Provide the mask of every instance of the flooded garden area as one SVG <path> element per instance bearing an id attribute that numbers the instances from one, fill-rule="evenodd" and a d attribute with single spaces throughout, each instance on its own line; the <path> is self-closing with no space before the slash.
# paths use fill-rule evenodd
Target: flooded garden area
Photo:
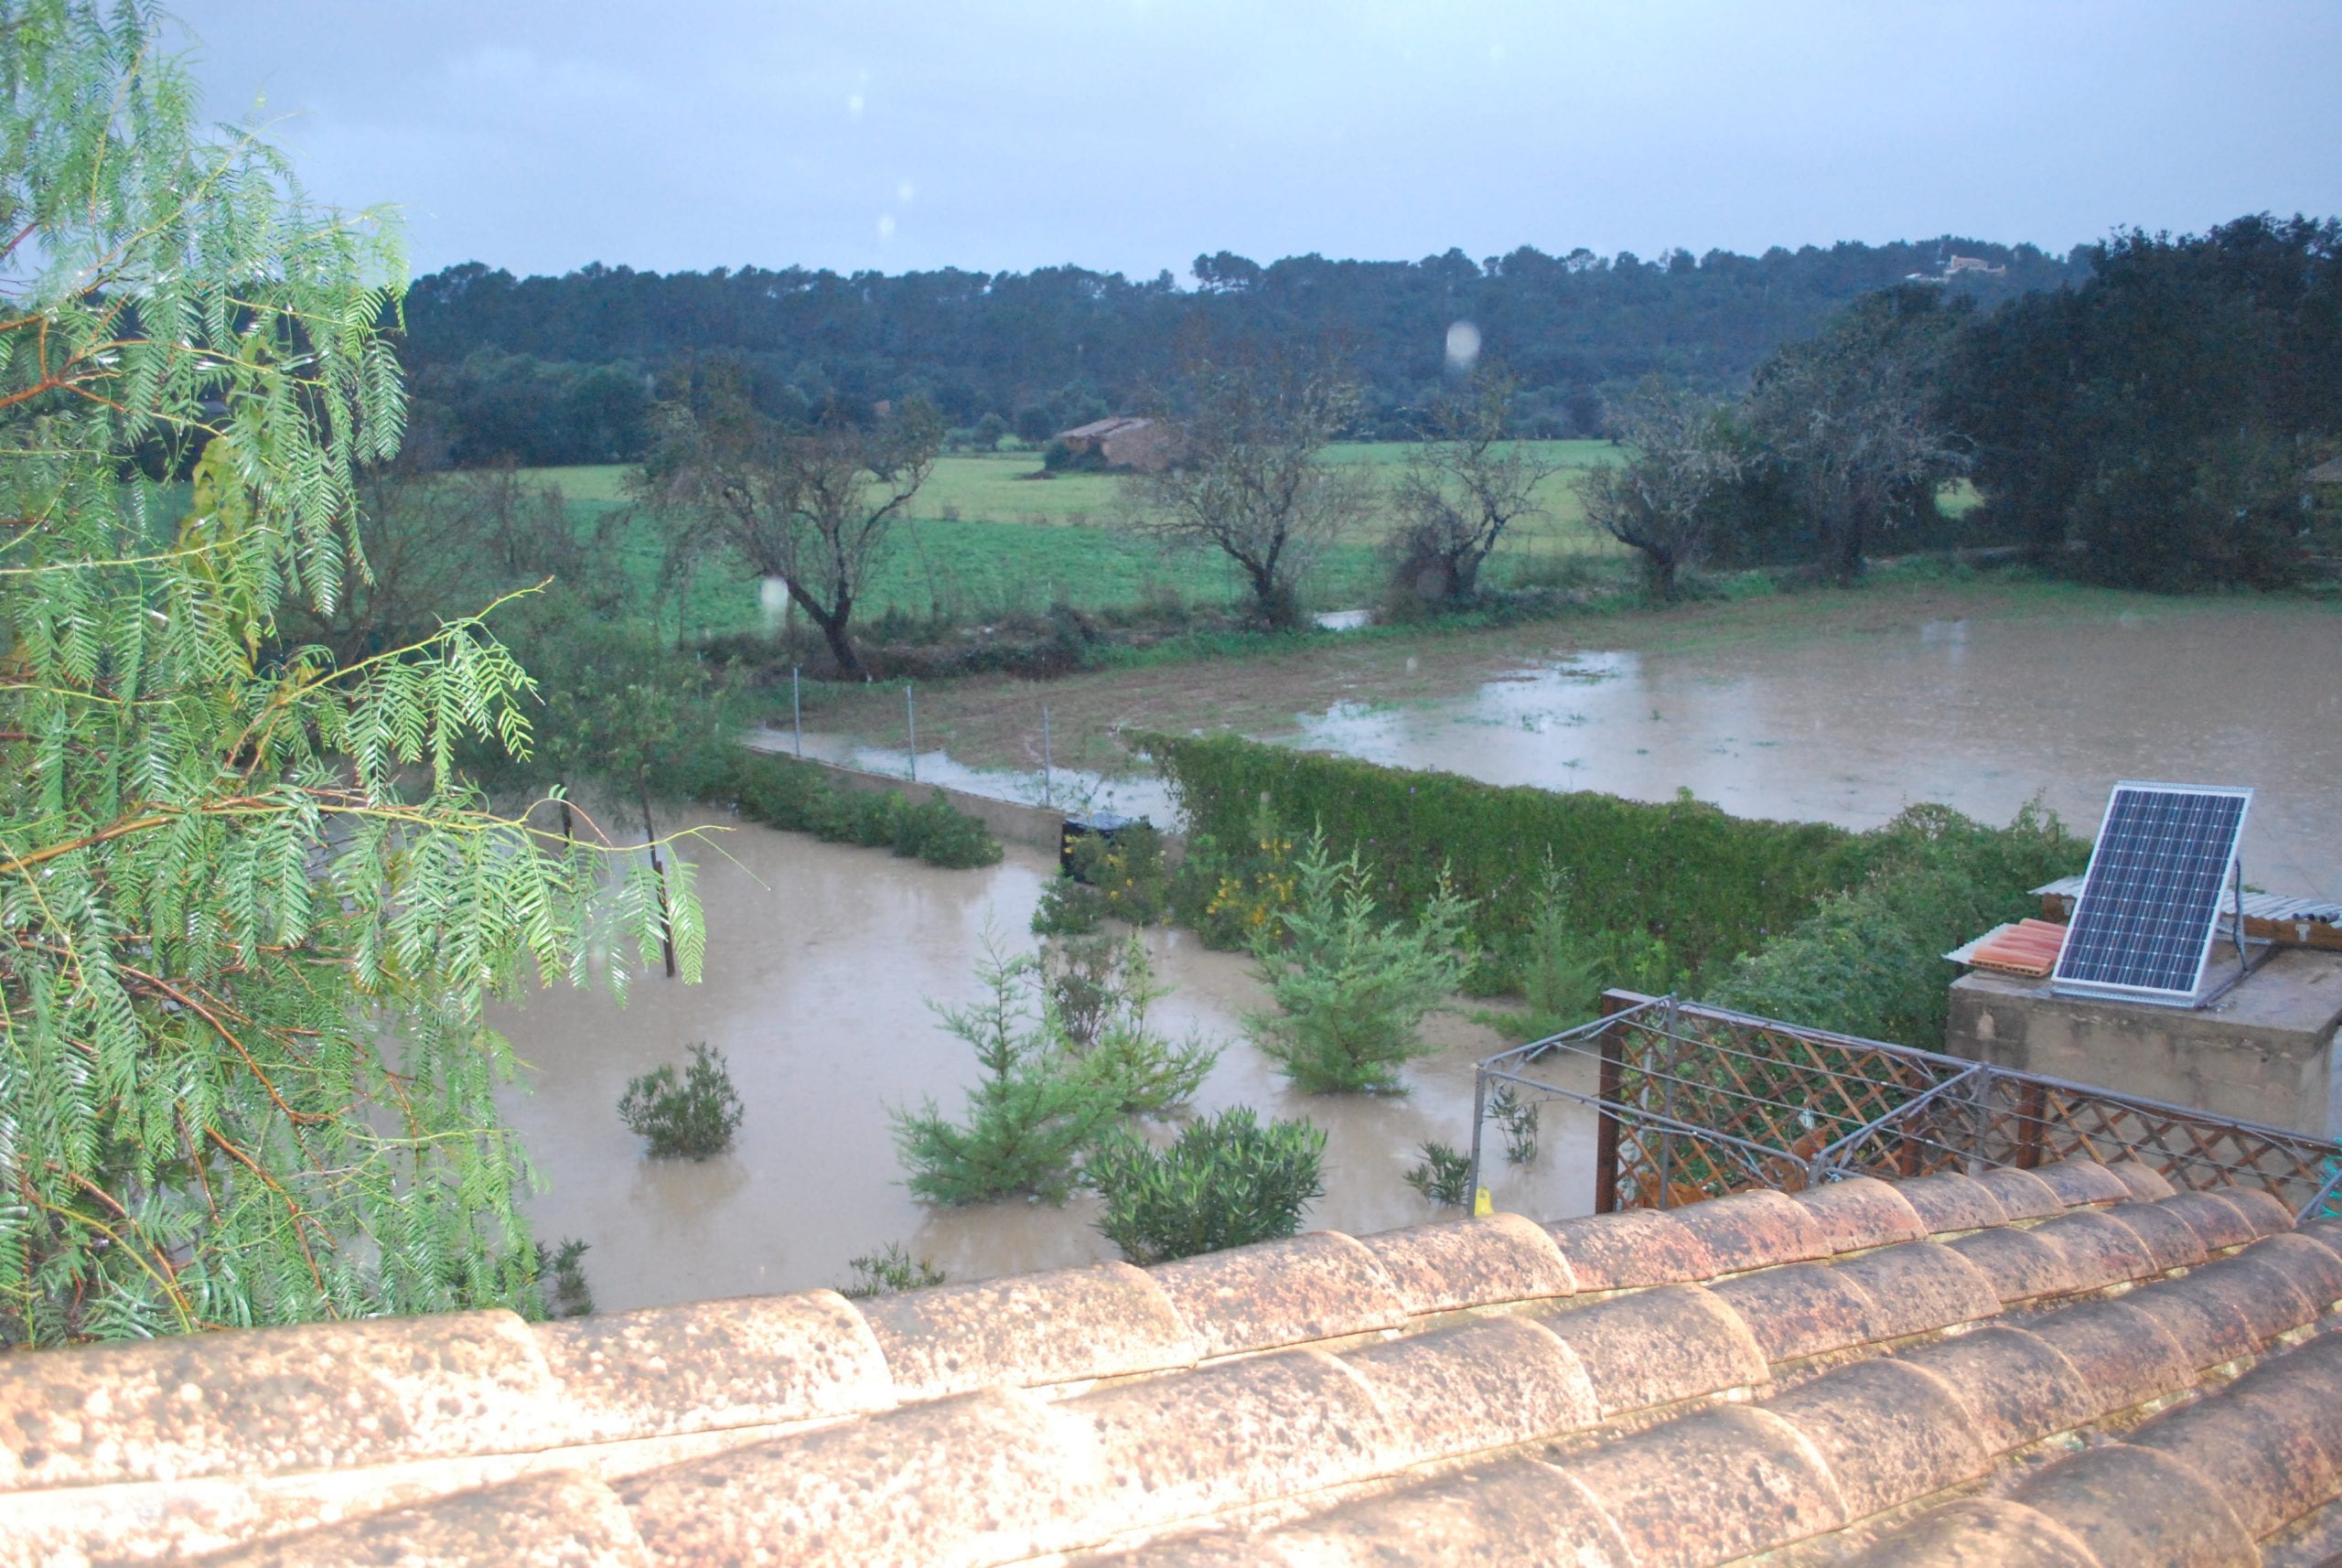
<path id="1" fill-rule="evenodd" d="M 1041 852 L 1012 845 L 996 867 L 952 871 L 705 814 L 687 820 L 720 830 L 693 848 L 710 934 L 704 983 L 694 987 L 646 976 L 622 1011 L 604 993 L 543 992 L 494 1017 L 530 1069 L 503 1101 L 546 1187 L 527 1207 L 542 1238 L 582 1238 L 596 1304 L 604 1310 L 845 1283 L 851 1260 L 897 1243 L 958 1281 L 1086 1262 L 1118 1255 L 1091 1225 L 1096 1201 L 1080 1195 L 1061 1208 L 1019 1200 L 952 1208 L 922 1205 L 905 1188 L 888 1112 L 931 1098 L 953 1116 L 980 1071 L 970 1047 L 945 1031 L 927 1003 L 972 1003 L 989 929 L 1007 951 L 1031 948 L 1027 926 L 1054 863 Z M 1432 1220 L 1443 1214 L 1402 1180 L 1424 1140 L 1468 1141 L 1475 1060 L 1518 1041 L 1455 1015 L 1434 1018 L 1425 1032 L 1443 1052 L 1408 1067 L 1406 1095 L 1309 1095 L 1295 1091 L 1242 1036 L 1242 1015 L 1264 1000 L 1243 955 L 1206 950 L 1191 931 L 1156 928 L 1144 933 L 1160 980 L 1175 988 L 1155 1015 L 1175 1037 L 1195 1028 L 1223 1049 L 1194 1104 L 1198 1113 L 1250 1104 L 1265 1119 L 1307 1117 L 1327 1132 L 1324 1197 L 1305 1212 L 1304 1226 L 1365 1232 Z M 732 1151 L 704 1162 L 647 1159 L 613 1109 L 628 1081 L 704 1039 L 725 1055 L 746 1112 Z M 1488 1178 L 1501 1206 L 1555 1215 L 1588 1212 L 1593 1187 L 1593 1119 L 1561 1103 L 1547 1105 L 1538 1161 L 1515 1170 L 1492 1155 Z"/>

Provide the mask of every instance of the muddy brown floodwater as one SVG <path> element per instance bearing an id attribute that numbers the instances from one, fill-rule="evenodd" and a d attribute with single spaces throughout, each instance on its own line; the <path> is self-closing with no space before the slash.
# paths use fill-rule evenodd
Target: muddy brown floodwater
<path id="1" fill-rule="evenodd" d="M 495 1017 L 531 1069 L 505 1103 L 546 1187 L 528 1206 L 543 1238 L 582 1237 L 597 1305 L 605 1310 L 844 1283 L 850 1259 L 899 1241 L 959 1280 L 1067 1265 L 1116 1255 L 1092 1227 L 1092 1201 L 931 1208 L 910 1197 L 889 1136 L 888 1108 L 930 1097 L 955 1112 L 979 1074 L 970 1048 L 940 1027 L 925 1001 L 972 1002 L 987 924 L 1021 945 L 1050 862 L 1014 846 L 1001 866 L 949 872 L 866 850 L 700 816 L 730 830 L 696 853 L 710 935 L 704 983 L 641 980 L 624 1011 L 603 993 L 545 991 Z M 1308 1116 L 1328 1131 L 1325 1197 L 1304 1224 L 1361 1232 L 1428 1220 L 1436 1214 L 1402 1178 L 1426 1138 L 1461 1145 L 1469 1136 L 1474 1060 L 1512 1041 L 1459 1018 L 1436 1019 L 1427 1033 L 1445 1049 L 1408 1070 L 1413 1092 L 1398 1098 L 1295 1094 L 1241 1036 L 1241 1015 L 1262 1000 L 1242 957 L 1204 950 L 1190 932 L 1155 929 L 1146 935 L 1163 980 L 1176 987 L 1159 1015 L 1175 1035 L 1196 1026 L 1225 1046 L 1198 1108 L 1251 1104 L 1265 1117 Z M 648 1160 L 614 1112 L 626 1081 L 705 1039 L 725 1054 L 747 1113 L 732 1154 L 703 1163 Z M 1592 1120 L 1561 1101 L 1547 1106 L 1539 1161 L 1515 1171 L 1492 1154 L 1489 1181 L 1500 1206 L 1551 1218 L 1590 1210 Z"/>

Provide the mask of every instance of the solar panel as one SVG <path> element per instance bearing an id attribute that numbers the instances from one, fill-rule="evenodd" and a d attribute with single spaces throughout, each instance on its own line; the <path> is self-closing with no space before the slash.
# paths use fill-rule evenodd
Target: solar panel
<path id="1" fill-rule="evenodd" d="M 2189 1003 L 2201 984 L 2251 792 L 2249 789 L 2183 786 L 2124 781 L 2115 786 L 2055 974 L 2057 987 L 2174 1004 Z"/>

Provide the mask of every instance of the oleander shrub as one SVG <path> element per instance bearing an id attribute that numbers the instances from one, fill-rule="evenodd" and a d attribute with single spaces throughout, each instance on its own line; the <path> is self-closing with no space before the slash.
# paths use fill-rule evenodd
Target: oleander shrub
<path id="1" fill-rule="evenodd" d="M 1097 1227 L 1133 1263 L 1144 1265 L 1294 1235 L 1307 1205 L 1323 1195 L 1322 1163 L 1327 1133 L 1305 1119 L 1262 1123 L 1251 1108 L 1239 1106 L 1188 1124 L 1167 1148 L 1155 1148 L 1125 1127 L 1109 1133 L 1089 1155 L 1083 1180 L 1097 1191 L 1103 1206 Z"/>

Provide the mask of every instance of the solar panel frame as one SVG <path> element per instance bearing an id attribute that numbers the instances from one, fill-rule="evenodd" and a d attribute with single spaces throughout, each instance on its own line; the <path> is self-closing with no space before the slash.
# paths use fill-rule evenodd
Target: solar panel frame
<path id="1" fill-rule="evenodd" d="M 2249 788 L 2126 780 L 2115 784 L 2051 983 L 2057 991 L 2181 1005 L 2190 1004 L 2199 991 L 2218 931 L 2222 897 L 2236 872 L 2240 837 L 2253 791 Z"/>

